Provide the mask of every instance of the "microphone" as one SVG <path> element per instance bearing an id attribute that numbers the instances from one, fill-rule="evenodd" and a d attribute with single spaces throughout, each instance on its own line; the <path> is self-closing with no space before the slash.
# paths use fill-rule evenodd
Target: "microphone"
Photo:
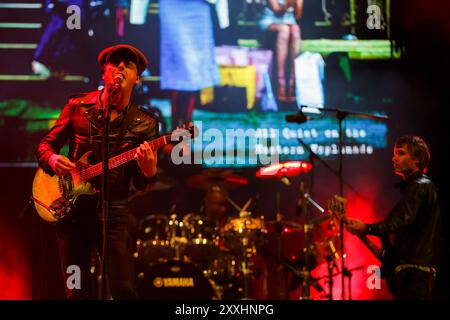
<path id="1" fill-rule="evenodd" d="M 107 97 L 107 104 L 108 106 L 105 112 L 104 107 L 102 103 L 99 109 L 98 118 L 100 120 L 104 117 L 104 113 L 109 114 L 109 105 L 111 108 L 115 108 L 110 102 L 110 96 L 112 96 L 116 90 L 120 87 L 123 80 L 124 80 L 124 75 L 118 73 L 113 75 L 113 78 L 111 83 L 107 84 L 105 84 L 106 93 Z"/>
<path id="2" fill-rule="evenodd" d="M 305 115 L 304 113 L 300 111 L 299 113 L 295 114 L 287 115 L 285 116 L 285 120 L 290 123 L 296 123 L 300 124 L 308 121 L 312 119 L 310 117 Z"/>
<path id="3" fill-rule="evenodd" d="M 113 76 L 113 82 L 116 87 L 120 87 L 121 84 L 124 79 L 124 76 L 122 74 L 118 73 Z"/>
<path id="4" fill-rule="evenodd" d="M 118 74 L 113 75 L 113 80 L 109 87 L 109 92 L 113 92 L 118 89 L 121 85 L 122 81 L 124 80 L 124 76 L 123 75 L 118 73 Z"/>

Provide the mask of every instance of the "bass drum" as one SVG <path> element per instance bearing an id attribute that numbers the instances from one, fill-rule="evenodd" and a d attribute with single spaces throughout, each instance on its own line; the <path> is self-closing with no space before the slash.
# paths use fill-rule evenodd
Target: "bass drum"
<path id="1" fill-rule="evenodd" d="M 164 300 L 211 300 L 217 297 L 214 287 L 214 283 L 206 279 L 201 271 L 192 264 L 174 260 L 165 263 L 151 267 L 147 266 L 141 266 L 141 270 L 137 273 L 137 280 L 136 284 L 139 299 Z"/>

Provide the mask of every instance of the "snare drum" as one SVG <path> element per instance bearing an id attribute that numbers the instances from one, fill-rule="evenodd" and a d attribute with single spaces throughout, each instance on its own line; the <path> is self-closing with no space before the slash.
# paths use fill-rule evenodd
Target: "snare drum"
<path id="1" fill-rule="evenodd" d="M 137 281 L 136 286 L 139 299 L 166 300 L 170 299 L 173 300 L 207 300 L 215 298 L 216 294 L 212 282 L 205 278 L 202 272 L 192 264 L 174 260 L 172 260 L 165 263 L 157 265 L 151 267 L 147 266 L 137 272 Z"/>

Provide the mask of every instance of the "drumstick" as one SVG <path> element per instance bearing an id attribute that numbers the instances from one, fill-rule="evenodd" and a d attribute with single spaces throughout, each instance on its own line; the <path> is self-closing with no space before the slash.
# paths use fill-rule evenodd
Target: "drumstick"
<path id="1" fill-rule="evenodd" d="M 227 196 L 226 197 L 227 201 L 238 211 L 241 211 L 241 209 L 232 199 Z"/>
<path id="2" fill-rule="evenodd" d="M 250 197 L 247 202 L 246 202 L 241 210 L 243 212 L 245 212 L 248 207 L 250 204 L 252 200 L 252 198 Z"/>

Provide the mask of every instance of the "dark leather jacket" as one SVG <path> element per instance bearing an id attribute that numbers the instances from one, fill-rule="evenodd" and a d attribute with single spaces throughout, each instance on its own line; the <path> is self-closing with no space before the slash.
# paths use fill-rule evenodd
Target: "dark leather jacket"
<path id="1" fill-rule="evenodd" d="M 68 158 L 75 163 L 88 151 L 93 151 L 91 163 L 101 162 L 101 145 L 102 137 L 101 130 L 103 123 L 98 118 L 99 99 L 101 91 L 94 91 L 73 96 L 64 107 L 54 126 L 42 139 L 38 145 L 36 154 L 40 166 L 46 173 L 53 175 L 54 173 L 48 162 L 51 155 L 59 153 L 64 144 L 68 141 L 69 145 Z M 138 146 L 144 141 L 149 141 L 157 137 L 158 133 L 157 121 L 141 107 L 131 104 L 110 123 L 110 155 L 118 154 Z M 110 194 L 113 199 L 124 199 L 128 197 L 129 186 L 132 179 L 136 188 L 141 189 L 148 183 L 155 180 L 146 178 L 142 173 L 135 160 L 125 165 L 111 170 L 110 185 Z M 128 125 L 124 132 L 120 145 L 115 145 L 121 125 L 125 119 L 126 113 L 131 111 L 135 107 Z M 101 180 L 97 178 L 97 186 Z"/>
<path id="2" fill-rule="evenodd" d="M 378 223 L 366 225 L 366 234 L 378 235 L 385 239 L 385 245 L 386 253 L 392 261 L 389 264 L 393 267 L 402 264 L 414 264 L 426 266 L 435 266 L 440 253 L 441 239 L 441 225 L 440 210 L 436 188 L 428 177 L 420 172 L 413 174 L 399 184 L 401 191 L 401 197 L 384 221 Z"/>

